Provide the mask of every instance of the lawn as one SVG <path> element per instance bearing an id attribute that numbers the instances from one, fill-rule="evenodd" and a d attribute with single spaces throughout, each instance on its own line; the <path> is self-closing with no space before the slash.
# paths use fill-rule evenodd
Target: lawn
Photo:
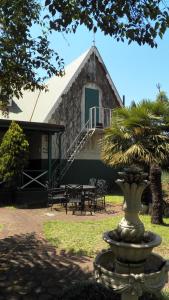
<path id="1" fill-rule="evenodd" d="M 106 195 L 106 203 L 110 203 L 116 205 L 122 204 L 124 199 L 124 196 L 120 195 Z"/>
<path id="2" fill-rule="evenodd" d="M 111 218 L 107 218 L 102 220 L 96 221 L 83 221 L 79 222 L 71 221 L 51 221 L 44 224 L 44 230 L 46 238 L 56 247 L 58 251 L 62 250 L 79 255 L 85 255 L 93 257 L 102 249 L 107 247 L 106 243 L 102 239 L 102 233 L 108 230 L 114 229 L 117 225 L 122 216 L 116 215 Z M 140 216 L 145 226 L 146 230 L 150 230 L 160 235 L 163 239 L 162 243 L 155 251 L 164 257 L 169 259 L 169 250 L 168 252 L 169 238 L 168 229 L 169 223 L 169 219 L 164 219 L 167 226 L 152 225 L 150 222 L 150 216 Z"/>
<path id="3" fill-rule="evenodd" d="M 91 221 L 83 221 L 79 222 L 73 221 L 52 221 L 44 223 L 44 229 L 45 235 L 47 239 L 51 244 L 55 246 L 58 252 L 63 251 L 63 250 L 67 253 L 78 255 L 84 255 L 95 258 L 93 257 L 100 251 L 108 247 L 106 243 L 102 240 L 102 234 L 106 231 L 115 228 L 122 217 L 123 214 L 119 215 L 115 215 L 111 218 L 107 218 L 102 220 L 95 221 L 89 220 Z M 154 250 L 164 258 L 169 259 L 169 235 L 168 233 L 169 219 L 164 219 L 166 226 L 155 225 L 151 224 L 150 220 L 150 216 L 145 216 L 141 215 L 140 218 L 143 222 L 147 231 L 152 231 L 158 234 L 162 237 L 162 244 Z M 106 196 L 106 202 L 112 203 L 116 205 L 122 204 L 123 200 L 123 196 Z M 167 288 L 163 293 L 159 300 L 169 300 L 169 291 Z"/>

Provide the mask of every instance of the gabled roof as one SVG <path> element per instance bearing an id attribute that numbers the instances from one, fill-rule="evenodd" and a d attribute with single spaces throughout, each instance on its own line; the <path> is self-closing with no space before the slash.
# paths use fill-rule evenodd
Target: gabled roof
<path id="1" fill-rule="evenodd" d="M 102 65 L 105 71 L 108 80 L 115 94 L 120 105 L 122 106 L 122 102 L 120 97 L 118 93 L 103 61 L 96 47 L 92 47 L 84 53 L 65 68 L 65 75 L 62 77 L 54 76 L 47 82 L 48 92 L 35 90 L 34 92 L 28 91 L 23 91 L 23 99 L 14 99 L 12 108 L 9 109 L 9 119 L 24 121 L 44 122 L 48 122 L 52 114 L 61 102 L 61 98 L 62 94 L 66 93 L 69 89 L 75 80 L 90 57 L 94 53 Z"/>

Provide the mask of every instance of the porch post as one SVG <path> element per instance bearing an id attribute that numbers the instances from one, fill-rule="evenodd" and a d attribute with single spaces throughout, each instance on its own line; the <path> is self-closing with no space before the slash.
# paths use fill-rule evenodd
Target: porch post
<path id="1" fill-rule="evenodd" d="M 52 168 L 52 134 L 50 133 L 48 133 L 48 177 L 49 187 L 51 184 Z"/>
<path id="2" fill-rule="evenodd" d="M 61 146 L 61 141 L 62 133 L 60 133 L 59 136 L 59 162 L 58 177 L 58 182 L 60 186 L 61 178 L 61 160 L 62 156 L 61 149 L 62 151 Z"/>

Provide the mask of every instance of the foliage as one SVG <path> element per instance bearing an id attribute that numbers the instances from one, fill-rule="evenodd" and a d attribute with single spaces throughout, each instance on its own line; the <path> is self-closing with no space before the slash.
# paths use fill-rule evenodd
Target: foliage
<path id="1" fill-rule="evenodd" d="M 50 27 L 58 31 L 75 32 L 79 25 L 83 24 L 90 30 L 96 32 L 99 27 L 104 33 L 114 37 L 117 41 L 127 39 L 129 44 L 130 43 L 135 40 L 139 45 L 147 43 L 152 47 L 157 46 L 155 39 L 158 35 L 162 38 L 166 30 L 169 26 L 169 7 L 163 1 L 159 0 L 134 1 L 132 0 L 106 0 L 102 1 L 100 0 L 96 1 L 84 0 L 76 1 L 78 0 L 66 0 L 62 1 L 56 0 L 46 0 L 45 3 L 49 10 L 52 16 L 50 19 Z"/>
<path id="2" fill-rule="evenodd" d="M 163 0 L 132 1 L 116 0 L 93 1 L 87 0 L 62 0 L 47 0 L 43 1 L 33 0 L 1 0 L 0 11 L 0 95 L 1 108 L 6 113 L 8 101 L 15 96 L 18 98 L 22 96 L 22 89 L 35 90 L 35 88 L 42 89 L 46 88 L 43 83 L 45 79 L 53 75 L 63 75 L 63 61 L 55 51 L 49 47 L 48 35 L 52 30 L 70 32 L 76 32 L 79 25 L 83 24 L 90 30 L 96 32 L 99 27 L 106 35 L 112 36 L 118 41 L 124 41 L 126 38 L 130 44 L 134 40 L 140 45 L 147 44 L 152 47 L 157 46 L 156 39 L 159 35 L 162 38 L 169 25 L 169 9 Z M 38 36 L 33 36 L 31 29 L 33 25 L 36 29 Z"/>
<path id="3" fill-rule="evenodd" d="M 169 119 L 169 108 L 168 103 L 159 101 L 152 102 L 148 100 L 144 100 L 135 107 L 134 106 L 127 108 L 120 108 L 113 111 L 111 128 L 105 129 L 105 135 L 102 144 L 102 157 L 105 162 L 111 166 L 131 164 L 131 163 L 151 165 L 152 163 L 159 164 L 165 163 L 168 159 L 169 149 L 169 137 L 167 132 Z"/>
<path id="4" fill-rule="evenodd" d="M 169 125 L 169 102 L 163 101 L 156 101 L 152 102 L 148 100 L 144 100 L 137 105 L 126 108 L 119 108 L 114 110 L 112 117 L 112 122 L 111 127 L 105 130 L 105 135 L 102 141 L 102 158 L 108 165 L 112 166 L 136 164 L 137 165 L 147 166 L 150 171 L 150 181 L 152 196 L 152 223 L 159 224 L 163 223 L 162 217 L 163 211 L 163 203 L 160 166 L 169 161 L 169 137 L 168 133 Z"/>
<path id="5" fill-rule="evenodd" d="M 0 146 L 0 176 L 2 181 L 7 182 L 11 185 L 16 178 L 26 165 L 28 158 L 28 149 L 29 145 L 24 133 L 22 129 L 16 122 L 12 121 L 10 126 L 3 138 L 2 142 Z"/>
<path id="6" fill-rule="evenodd" d="M 58 54 L 53 50 L 49 46 L 47 25 L 45 21 L 41 22 L 40 17 L 42 6 L 35 0 L 19 0 L 17 1 L 13 0 L 1 0 L 0 9 L 0 100 L 2 110 L 6 110 L 8 101 L 15 95 L 18 99 L 22 94 L 22 88 L 32 90 L 36 88 L 40 89 L 44 89 L 45 85 L 41 83 L 47 78 L 54 74 L 57 75 L 62 75 L 63 71 L 63 60 L 60 60 Z M 36 26 L 40 36 L 34 37 L 32 34 L 31 29 L 32 25 Z M 43 69 L 43 75 L 36 74 L 39 69 Z M 52 60 L 53 56 L 58 64 L 56 67 Z"/>
<path id="7" fill-rule="evenodd" d="M 157 96 L 156 99 L 156 101 L 163 101 L 168 102 L 169 100 L 169 99 L 167 95 L 164 91 L 160 91 Z"/>
<path id="8" fill-rule="evenodd" d="M 44 224 L 44 230 L 45 236 L 49 242 L 56 247 L 58 251 L 64 250 L 67 254 L 68 253 L 79 255 L 95 256 L 98 252 L 107 247 L 107 245 L 102 239 L 103 232 L 116 228 L 118 223 L 121 219 L 123 215 L 115 215 L 111 218 L 108 218 L 100 220 L 80 221 L 49 221 Z M 169 242 L 168 227 L 169 223 L 169 219 L 165 219 L 167 226 L 155 225 L 150 223 L 150 216 L 139 216 L 145 226 L 146 230 L 154 232 L 162 236 L 163 240 L 161 245 L 154 250 L 164 257 L 169 259 L 168 248 Z"/>

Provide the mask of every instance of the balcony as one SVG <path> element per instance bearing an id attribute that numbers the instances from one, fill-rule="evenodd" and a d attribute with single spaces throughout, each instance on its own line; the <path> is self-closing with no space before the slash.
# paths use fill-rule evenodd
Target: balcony
<path id="1" fill-rule="evenodd" d="M 111 123 L 112 115 L 112 109 L 108 108 L 98 107 L 91 107 L 89 111 L 89 128 L 92 129 L 98 128 L 103 129 L 109 127 L 110 127 Z"/>

